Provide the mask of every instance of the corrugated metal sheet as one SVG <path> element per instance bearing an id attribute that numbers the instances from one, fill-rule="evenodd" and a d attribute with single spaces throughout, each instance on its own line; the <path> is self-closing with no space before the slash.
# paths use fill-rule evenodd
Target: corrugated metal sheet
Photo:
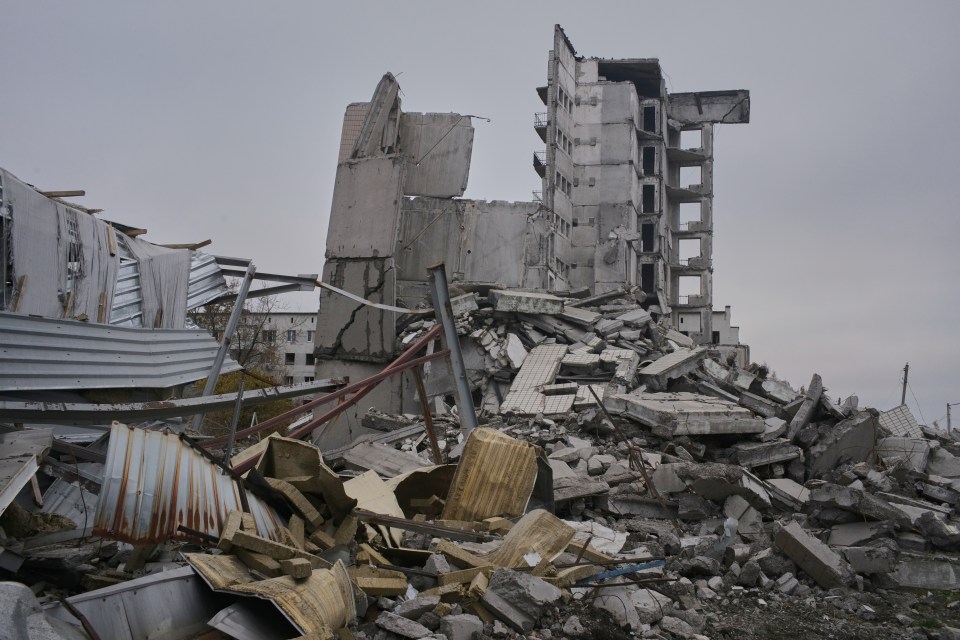
<path id="1" fill-rule="evenodd" d="M 94 521 L 94 532 L 99 535 L 136 544 L 161 542 L 171 539 L 190 539 L 177 530 L 180 525 L 218 537 L 229 512 L 241 509 L 237 484 L 219 468 L 174 435 L 137 429 L 116 422 L 111 431 L 104 473 L 104 481 Z M 276 512 L 254 495 L 247 493 L 248 502 L 260 536 L 276 540 L 278 526 L 283 524 Z"/>
<path id="2" fill-rule="evenodd" d="M 331 569 L 315 569 L 309 577 L 303 580 L 295 580 L 287 576 L 256 581 L 245 565 L 236 558 L 228 555 L 185 554 L 185 558 L 200 574 L 212 589 L 225 592 L 259 597 L 272 602 L 302 634 L 329 634 L 344 626 L 356 616 L 356 605 L 353 585 L 342 561 L 338 560 Z"/>
<path id="3" fill-rule="evenodd" d="M 40 512 L 47 513 L 54 513 L 68 518 L 74 521 L 80 530 L 86 529 L 93 526 L 94 516 L 99 496 L 83 488 L 77 483 L 58 478 L 51 485 L 43 494 L 43 506 Z M 86 468 L 98 468 L 103 466 L 95 463 L 85 463 Z"/>
<path id="4" fill-rule="evenodd" d="M 205 331 L 180 329 L 138 329 L 67 320 L 57 320 L 0 312 L 0 391 L 112 388 L 165 388 L 206 378 L 218 348 L 217 342 Z M 239 370 L 240 366 L 229 358 L 225 361 L 222 373 Z"/>
<path id="5" fill-rule="evenodd" d="M 223 599 L 212 593 L 190 566 L 149 575 L 73 596 L 66 599 L 84 615 L 101 638 L 113 640 L 186 640 L 208 630 L 207 621 L 223 607 Z M 58 601 L 45 609 L 49 615 L 79 628 L 79 621 Z"/>
<path id="6" fill-rule="evenodd" d="M 118 233 L 118 254 L 120 261 L 110 317 L 110 324 L 119 326 L 143 327 L 142 300 L 139 266 L 135 258 L 127 246 L 123 235 Z M 187 302 L 187 309 L 194 309 L 228 292 L 226 281 L 214 256 L 194 251 L 191 255 L 190 271 Z"/>

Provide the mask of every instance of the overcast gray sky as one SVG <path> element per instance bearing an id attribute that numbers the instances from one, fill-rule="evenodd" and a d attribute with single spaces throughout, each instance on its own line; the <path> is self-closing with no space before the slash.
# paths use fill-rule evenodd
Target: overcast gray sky
<path id="1" fill-rule="evenodd" d="M 87 189 L 81 204 L 105 209 L 106 218 L 148 228 L 151 242 L 215 241 L 209 252 L 254 258 L 261 271 L 300 273 L 321 271 L 343 109 L 350 102 L 367 100 L 385 70 L 399 75 L 405 110 L 470 113 L 493 121 L 478 122 L 467 198 L 527 200 L 540 183 L 530 164 L 531 151 L 542 146 L 532 127 L 532 113 L 544 109 L 533 88 L 544 83 L 554 22 L 562 24 L 579 53 L 593 57 L 659 57 L 672 91 L 750 89 L 752 101 L 751 124 L 720 127 L 715 146 L 715 307 L 729 304 L 754 357 L 799 388 L 818 371 L 832 395 L 858 394 L 862 402 L 885 410 L 899 404 L 901 368 L 910 361 L 908 405 L 929 423 L 945 415 L 947 402 L 960 402 L 960 269 L 957 258 L 960 121 L 955 112 L 960 96 L 960 2 L 824 2 L 368 3 L 181 1 L 156 3 L 7 0 L 0 8 L 0 165 L 41 189 Z M 295 301 L 304 309 L 314 308 L 314 296 Z"/>

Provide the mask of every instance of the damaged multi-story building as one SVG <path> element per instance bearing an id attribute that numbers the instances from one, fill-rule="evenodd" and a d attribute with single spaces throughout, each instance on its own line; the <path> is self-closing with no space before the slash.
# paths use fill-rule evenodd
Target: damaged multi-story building
<path id="1" fill-rule="evenodd" d="M 743 90 L 668 93 L 658 59 L 604 59 L 579 56 L 558 24 L 549 57 L 547 84 L 536 89 L 548 110 L 534 116 L 534 128 L 546 147 L 533 153 L 533 166 L 543 183 L 529 203 L 463 199 L 470 167 L 474 132 L 470 115 L 402 112 L 397 80 L 389 73 L 382 78 L 369 102 L 351 104 L 346 108 L 328 234 L 323 280 L 374 303 L 410 308 L 430 306 L 426 267 L 444 262 L 453 289 L 484 294 L 491 289 L 515 289 L 575 297 L 627 290 L 656 318 L 699 344 L 720 346 L 746 360 L 748 352 L 730 323 L 729 308 L 714 313 L 712 272 L 714 126 L 749 122 L 750 92 Z M 321 296 L 316 335 L 317 378 L 345 375 L 355 379 L 374 374 L 395 354 L 398 314 L 325 291 Z M 370 406 L 396 411 L 413 405 L 413 383 L 399 378 L 381 385 L 346 420 L 350 427 L 328 435 L 327 445 L 349 441 L 359 431 L 358 416 Z"/>

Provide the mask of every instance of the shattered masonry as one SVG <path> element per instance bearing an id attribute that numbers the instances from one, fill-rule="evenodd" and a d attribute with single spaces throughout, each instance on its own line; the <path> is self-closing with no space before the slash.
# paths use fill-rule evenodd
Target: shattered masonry
<path id="1" fill-rule="evenodd" d="M 857 397 L 835 398 L 817 373 L 800 392 L 748 360 L 747 348 L 710 320 L 730 317 L 710 311 L 709 234 L 698 259 L 678 263 L 675 241 L 709 230 L 712 125 L 748 119 L 747 92 L 665 94 L 657 61 L 580 59 L 557 26 L 545 101 L 552 107 L 535 124 L 551 148 L 535 161 L 546 189 L 537 203 L 459 201 L 466 186 L 473 132 L 468 115 L 401 113 L 396 79 L 385 75 L 370 102 L 347 107 L 316 343 L 323 382 L 196 398 L 179 396 L 183 384 L 208 374 L 217 342 L 183 326 L 186 310 L 206 295 L 221 296 L 223 276 L 248 262 L 159 246 L 123 253 L 142 231 L 105 223 L 0 171 L 3 221 L 5 285 L 0 326 L 0 608 L 6 623 L 0 635 L 18 640 L 112 638 L 472 639 L 636 637 L 749 639 L 802 629 L 803 637 L 960 637 L 960 566 L 960 438 L 920 425 L 905 405 L 885 411 L 860 406 Z M 236 450 L 223 449 L 229 438 L 190 431 L 188 418 L 205 407 L 239 406 L 333 390 L 287 413 L 238 429 Z M 436 343 L 442 328 L 456 331 L 468 380 L 475 394 L 479 427 L 462 427 L 448 368 L 449 344 Z M 452 274 L 451 324 L 411 309 L 427 305 L 426 267 L 443 260 Z M 707 285 L 694 300 L 680 298 L 675 280 L 707 266 Z M 67 259 L 39 266 L 22 252 L 32 241 Z M 701 187 L 678 187 L 677 169 L 701 166 Z M 703 217 L 683 228 L 675 209 L 694 201 Z M 632 183 L 639 195 L 652 186 L 653 209 L 616 191 Z M 680 133 L 699 130 L 701 148 L 675 144 Z M 298 288 L 316 277 L 264 276 Z M 338 415 L 367 393 L 367 404 Z M 121 273 L 151 280 L 136 285 Z"/>

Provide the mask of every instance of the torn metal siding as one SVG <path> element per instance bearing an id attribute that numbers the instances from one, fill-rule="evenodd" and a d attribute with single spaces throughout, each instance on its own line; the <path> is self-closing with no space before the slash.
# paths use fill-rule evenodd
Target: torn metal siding
<path id="1" fill-rule="evenodd" d="M 114 388 L 167 388 L 205 378 L 217 353 L 218 343 L 204 330 L 167 329 L 139 329 L 67 320 L 57 320 L 0 312 L 0 391 Z M 228 358 L 221 373 L 239 370 L 241 366 Z"/>
<path id="2" fill-rule="evenodd" d="M 104 471 L 104 481 L 94 520 L 94 534 L 136 544 L 190 538 L 177 530 L 182 525 L 218 538 L 229 511 L 241 509 L 239 492 L 235 481 L 175 435 L 132 428 L 116 422 L 112 428 Z M 277 540 L 277 527 L 283 524 L 276 512 L 249 492 L 247 498 L 251 512 L 256 520 L 258 535 Z"/>
<path id="3" fill-rule="evenodd" d="M 143 327 L 143 295 L 141 283 L 140 266 L 127 244 L 126 237 L 117 233 L 117 247 L 119 259 L 119 265 L 109 323 L 120 326 Z M 229 292 L 224 275 L 214 256 L 195 251 L 190 253 L 190 267 L 186 306 L 187 310 L 195 309 Z"/>

